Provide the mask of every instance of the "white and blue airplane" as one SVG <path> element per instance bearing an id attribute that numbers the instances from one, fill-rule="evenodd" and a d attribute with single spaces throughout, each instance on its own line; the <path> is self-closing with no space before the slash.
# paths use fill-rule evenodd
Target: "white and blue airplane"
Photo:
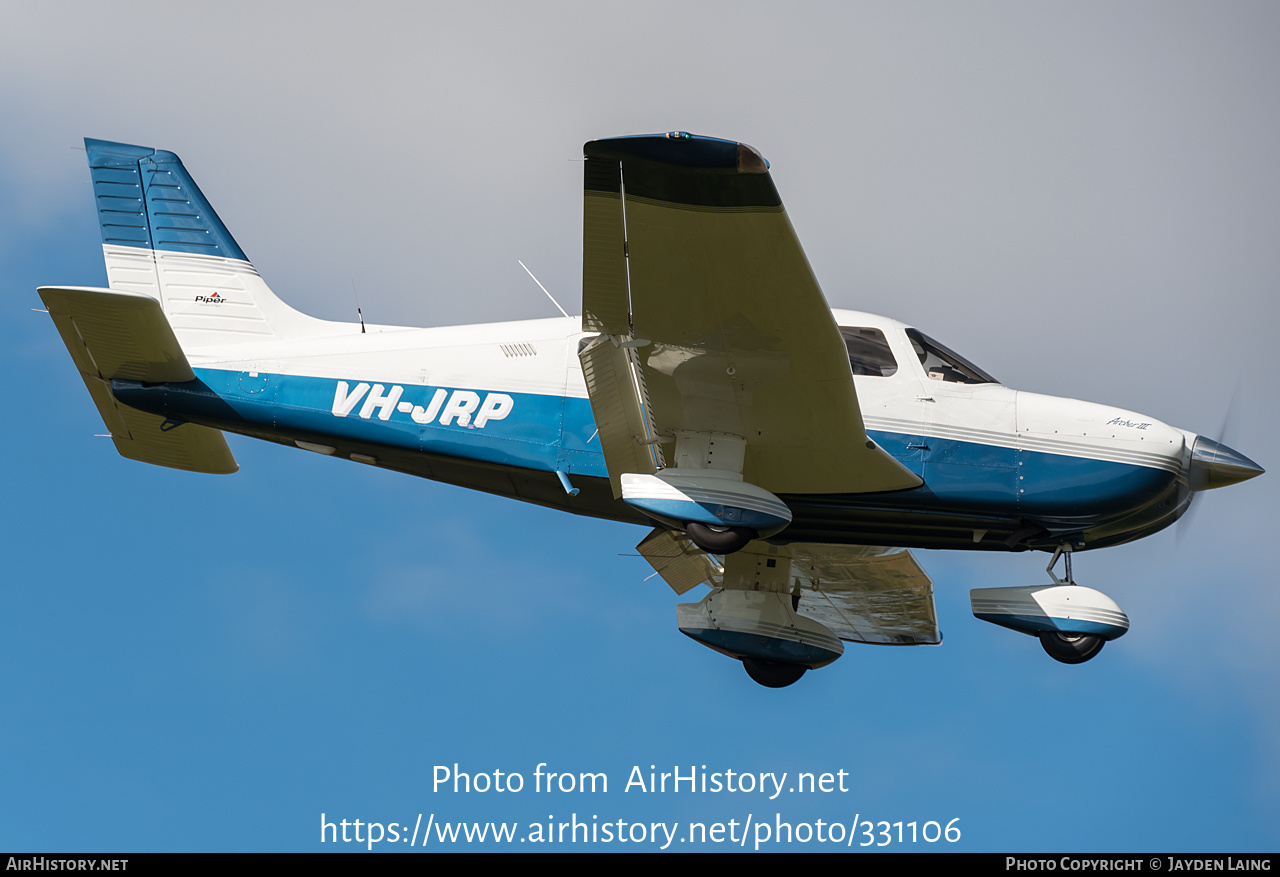
<path id="1" fill-rule="evenodd" d="M 290 308 L 272 293 L 173 152 L 86 139 L 110 288 L 43 287 L 39 291 L 121 456 L 198 473 L 232 473 L 238 468 L 222 433 L 227 431 L 573 512 L 650 526 L 638 550 L 677 594 L 708 584 L 703 600 L 676 606 L 680 631 L 743 664 L 754 681 L 779 688 L 841 656 L 844 642 L 899 645 L 940 644 L 931 582 L 907 548 L 1053 552 L 1045 585 L 972 590 L 974 616 L 1039 638 L 1049 655 L 1068 664 L 1085 661 L 1129 628 L 1127 616 L 1111 599 L 1072 580 L 1071 553 L 1128 542 L 1168 527 L 1187 510 L 1196 492 L 1257 477 L 1264 469 L 1220 442 L 1114 407 L 1014 390 L 920 331 L 890 319 L 827 306 L 761 155 L 742 143 L 677 133 L 593 141 L 585 145 L 582 317 L 422 329 L 321 321 Z"/>

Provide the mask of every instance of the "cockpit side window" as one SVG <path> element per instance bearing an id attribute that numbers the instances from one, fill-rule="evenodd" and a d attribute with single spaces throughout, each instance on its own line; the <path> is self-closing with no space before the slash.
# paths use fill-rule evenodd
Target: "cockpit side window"
<path id="1" fill-rule="evenodd" d="M 929 377 L 935 380 L 968 384 L 999 383 L 995 378 L 989 375 L 962 357 L 915 329 L 907 329 L 906 332 L 921 363 Z"/>
<path id="2" fill-rule="evenodd" d="M 849 356 L 853 375 L 887 377 L 896 373 L 898 367 L 884 334 L 877 328 L 840 327 L 840 331 L 844 339 Z"/>

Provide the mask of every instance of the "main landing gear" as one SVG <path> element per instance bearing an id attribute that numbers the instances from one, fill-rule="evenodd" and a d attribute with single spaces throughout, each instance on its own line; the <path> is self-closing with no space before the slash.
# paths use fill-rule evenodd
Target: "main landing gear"
<path id="1" fill-rule="evenodd" d="M 751 541 L 758 538 L 758 531 L 744 527 L 715 527 L 691 521 L 685 523 L 685 530 L 692 542 L 707 553 L 724 555 L 739 551 Z"/>
<path id="2" fill-rule="evenodd" d="M 788 686 L 799 680 L 805 673 L 808 668 L 802 665 L 774 662 L 747 657 L 742 660 L 745 670 L 752 680 L 763 686 L 771 688 L 780 688 Z"/>

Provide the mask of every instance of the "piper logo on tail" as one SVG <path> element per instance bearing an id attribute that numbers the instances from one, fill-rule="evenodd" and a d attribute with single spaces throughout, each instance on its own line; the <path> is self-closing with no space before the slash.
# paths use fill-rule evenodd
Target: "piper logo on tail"
<path id="1" fill-rule="evenodd" d="M 389 390 L 384 385 L 361 382 L 352 387 L 345 381 L 338 381 L 331 413 L 338 417 L 347 417 L 360 405 L 358 416 L 367 420 L 377 412 L 378 419 L 388 421 L 394 412 L 409 414 L 412 420 L 418 424 L 427 425 L 439 418 L 439 424 L 445 426 L 455 423 L 463 427 L 484 428 L 488 422 L 505 419 L 512 411 L 515 403 L 511 396 L 499 393 L 486 393 L 483 399 L 474 391 L 437 389 L 425 407 L 406 401 L 399 401 L 405 389 L 399 385 L 392 385 Z"/>
<path id="2" fill-rule="evenodd" d="M 216 291 L 210 296 L 196 295 L 193 300 L 200 303 L 218 304 L 220 305 L 226 301 L 225 297 L 223 297 Z"/>

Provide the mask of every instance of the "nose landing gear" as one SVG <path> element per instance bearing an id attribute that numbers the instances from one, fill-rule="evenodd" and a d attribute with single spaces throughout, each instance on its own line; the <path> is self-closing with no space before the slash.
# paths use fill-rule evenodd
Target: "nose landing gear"
<path id="1" fill-rule="evenodd" d="M 1041 631 L 1038 636 L 1045 652 L 1056 661 L 1067 664 L 1076 664 L 1083 663 L 1093 658 L 1100 652 L 1106 641 L 1100 636 L 1080 633 L 1068 633 L 1060 631 Z M 1057 585 L 1077 586 L 1073 578 L 1071 564 L 1071 546 L 1067 543 L 1061 543 L 1055 552 L 1046 570 Z M 1060 556 L 1064 559 L 1066 580 L 1059 579 L 1053 571 Z"/>
<path id="2" fill-rule="evenodd" d="M 1090 660 L 1100 652 L 1106 641 L 1117 638 L 1128 631 L 1128 618 L 1116 603 L 1103 593 L 1075 584 L 1071 569 L 1071 544 L 1063 543 L 1057 548 L 1046 570 L 1054 584 L 1026 587 L 975 589 L 971 591 L 971 603 L 974 615 L 983 620 L 1037 637 L 1046 653 L 1057 661 L 1068 664 L 1078 664 Z M 1059 559 L 1065 557 L 1065 580 L 1053 572 Z"/>

